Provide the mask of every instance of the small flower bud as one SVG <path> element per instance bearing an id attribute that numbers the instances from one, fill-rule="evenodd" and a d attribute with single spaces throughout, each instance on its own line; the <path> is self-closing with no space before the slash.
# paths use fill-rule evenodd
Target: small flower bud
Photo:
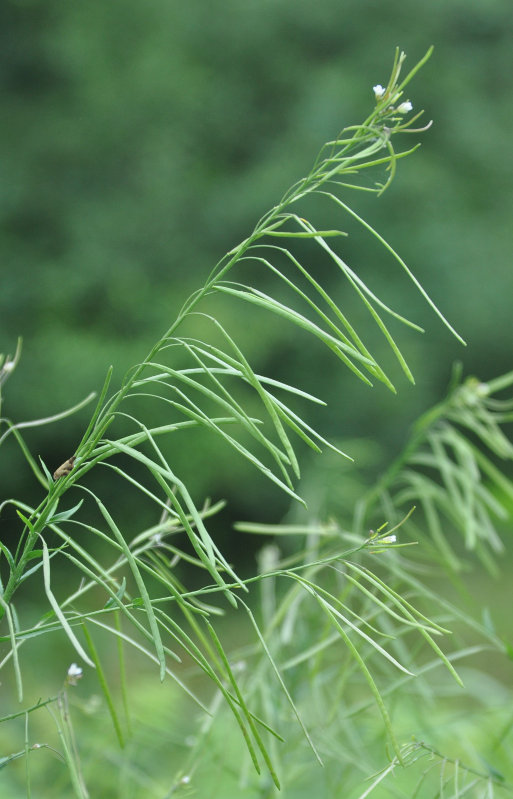
<path id="1" fill-rule="evenodd" d="M 409 100 L 402 103 L 397 107 L 397 111 L 400 113 L 404 114 L 408 113 L 413 110 L 413 106 L 411 102 Z"/>
<path id="2" fill-rule="evenodd" d="M 77 684 L 78 680 L 80 680 L 83 675 L 83 671 L 81 667 L 79 667 L 76 663 L 72 663 L 69 668 L 67 674 L 67 681 L 69 685 L 74 686 Z"/>
<path id="3" fill-rule="evenodd" d="M 382 99 L 386 91 L 386 90 L 382 85 L 378 84 L 372 87 L 376 98 L 378 100 Z"/>
<path id="4" fill-rule="evenodd" d="M 396 535 L 388 535 L 390 536 L 386 536 L 379 541 L 380 544 L 391 544 L 396 543 L 397 540 Z"/>

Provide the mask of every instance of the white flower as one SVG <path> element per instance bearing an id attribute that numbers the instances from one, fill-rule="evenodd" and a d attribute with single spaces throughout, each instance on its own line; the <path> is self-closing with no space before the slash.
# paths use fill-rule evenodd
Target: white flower
<path id="1" fill-rule="evenodd" d="M 180 784 L 187 785 L 185 784 L 189 784 L 191 779 L 189 775 L 184 775 L 180 780 Z"/>
<path id="2" fill-rule="evenodd" d="M 390 535 L 380 539 L 379 543 L 382 544 L 391 544 L 396 543 L 397 540 L 396 535 Z"/>
<path id="3" fill-rule="evenodd" d="M 67 674 L 67 680 L 69 684 L 73 686 L 77 684 L 78 680 L 83 676 L 83 672 L 82 668 L 77 665 L 76 663 L 72 663 L 69 668 Z"/>
<path id="4" fill-rule="evenodd" d="M 404 114 L 408 113 L 413 110 L 413 106 L 411 102 L 409 100 L 402 103 L 397 107 L 397 111 Z"/>
<path id="5" fill-rule="evenodd" d="M 382 98 L 386 91 L 386 90 L 382 85 L 378 84 L 374 86 L 373 85 L 373 89 L 376 99 L 379 100 Z"/>

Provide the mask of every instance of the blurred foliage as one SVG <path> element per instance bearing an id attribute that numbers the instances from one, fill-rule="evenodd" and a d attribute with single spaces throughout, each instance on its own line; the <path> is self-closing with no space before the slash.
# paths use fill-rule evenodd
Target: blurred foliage
<path id="1" fill-rule="evenodd" d="M 511 750 L 511 644 L 503 654 L 488 642 L 500 634 L 510 639 L 510 607 L 503 601 L 491 608 L 497 633 L 481 598 L 498 598 L 497 585 L 482 571 L 467 577 L 464 593 L 441 580 L 436 588 L 448 615 L 452 615 L 448 600 L 457 599 L 459 618 L 450 621 L 454 634 L 448 643 L 454 664 L 465 683 L 465 691 L 457 686 L 438 659 L 425 654 L 418 663 L 415 680 L 394 670 L 376 668 L 401 741 L 425 741 L 444 753 L 445 762 L 425 756 L 405 770 L 398 768 L 370 795 L 379 799 L 407 799 L 436 796 L 443 779 L 447 797 L 454 768 L 449 758 L 458 759 L 460 795 L 477 799 L 490 796 L 506 796 L 513 777 Z M 129 681 L 137 688 L 131 691 L 129 701 L 132 734 L 121 749 L 94 671 L 87 668 L 77 687 L 69 689 L 69 706 L 85 777 L 93 795 L 139 799 L 191 796 L 217 798 L 278 796 L 263 777 L 255 775 L 240 733 L 218 692 L 212 692 L 188 658 L 174 670 L 208 705 L 213 717 L 207 717 L 169 678 L 161 685 L 140 654 L 134 651 L 127 662 Z M 262 687 L 262 661 L 255 653 L 255 635 L 239 617 L 219 621 L 223 638 L 231 653 L 231 662 L 256 704 L 260 689 L 267 700 L 266 712 L 274 719 L 286 740 L 276 753 L 282 765 L 283 793 L 286 797 L 332 799 L 341 793 L 351 799 L 363 797 L 373 781 L 368 778 L 386 766 L 390 755 L 378 710 L 347 664 L 352 660 L 343 646 L 336 646 L 328 658 L 312 644 L 327 631 L 315 603 L 302 602 L 292 624 L 293 636 L 282 637 L 281 671 L 324 761 L 323 769 L 317 765 L 292 714 L 284 712 L 280 687 L 269 674 Z M 58 799 L 71 796 L 69 776 L 58 754 L 63 749 L 53 718 L 44 706 L 30 714 L 29 741 L 39 743 L 29 754 L 33 796 Z M 4 709 L 20 713 L 18 718 L 0 725 L 1 754 L 22 753 L 0 771 L 0 795 L 13 799 L 26 796 L 27 761 L 23 758 L 26 720 L 16 701 L 13 674 L 8 668 L 3 675 L 3 690 L 10 699 Z M 31 639 L 30 650 L 22 650 L 24 663 L 34 670 L 27 684 L 27 705 L 60 692 L 65 676 L 70 650 L 57 657 L 59 639 L 42 636 Z M 106 659 L 107 676 L 121 715 L 121 691 L 113 641 L 95 630 L 95 638 Z M 261 594 L 261 612 L 274 597 L 281 604 L 284 587 L 264 581 L 254 593 Z M 497 778 L 496 793 L 486 793 L 486 780 L 479 780 L 475 791 L 463 789 L 468 780 L 464 764 L 474 769 L 471 779 L 484 774 Z M 300 661 L 294 655 L 308 643 L 311 647 Z M 438 603 L 434 594 L 426 609 L 431 615 Z M 261 557 L 277 557 L 274 544 Z M 409 649 L 401 634 L 394 645 Z M 386 561 L 389 556 L 378 552 L 373 562 Z M 504 598 L 508 578 L 505 574 L 500 587 Z M 32 610 L 35 619 L 40 612 L 35 603 Z M 187 775 L 191 784 L 179 781 Z"/>
<path id="2" fill-rule="evenodd" d="M 220 256 L 240 240 L 289 184 L 309 169 L 313 152 L 344 125 L 364 117 L 374 101 L 371 86 L 383 80 L 396 44 L 407 52 L 410 66 L 434 43 L 435 53 L 410 99 L 435 122 L 415 157 L 399 165 L 397 180 L 383 199 L 358 195 L 357 208 L 395 246 L 470 345 L 466 352 L 454 342 L 379 248 L 354 225 L 348 225 L 347 260 L 380 294 L 394 298 L 429 333 L 424 338 L 412 333 L 406 347 L 412 366 L 422 362 L 423 380 L 416 391 L 400 380 L 398 399 L 379 387 L 372 393 L 333 368 L 332 360 L 285 336 L 274 319 L 251 323 L 227 310 L 224 322 L 243 343 L 258 372 L 273 373 L 273 366 L 287 360 L 291 378 L 329 402 L 323 423 L 329 435 L 371 437 L 394 454 L 405 440 L 408 423 L 444 391 L 455 356 L 483 380 L 511 368 L 510 319 L 513 276 L 510 266 L 513 165 L 509 153 L 512 82 L 511 45 L 513 6 L 509 0 L 434 0 L 429 5 L 401 0 L 319 0 L 277 0 L 170 3 L 165 0 L 111 4 L 91 0 L 84 6 L 52 0 L 4 0 L 0 7 L 0 92 L 5 121 L 0 130 L 4 159 L 0 198 L 0 220 L 3 257 L 0 299 L 0 350 L 13 352 L 18 334 L 24 337 L 23 367 L 12 382 L 4 413 L 18 420 L 54 414 L 100 387 L 108 365 L 114 364 L 118 381 L 166 328 L 185 297 L 202 282 Z M 246 467 L 229 461 L 207 437 L 197 442 L 192 470 L 197 492 L 230 499 L 233 517 L 253 515 L 274 522 L 284 511 L 283 501 L 268 485 L 249 486 Z M 87 419 L 87 409 L 71 419 L 31 433 L 29 444 L 54 468 L 72 453 Z M 2 495 L 29 496 L 38 490 L 13 447 L 0 466 Z"/>

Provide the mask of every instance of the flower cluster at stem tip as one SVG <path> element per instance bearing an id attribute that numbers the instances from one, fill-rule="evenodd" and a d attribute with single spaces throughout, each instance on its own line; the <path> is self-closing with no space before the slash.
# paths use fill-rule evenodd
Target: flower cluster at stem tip
<path id="1" fill-rule="evenodd" d="M 413 110 L 413 104 L 408 100 L 401 103 L 394 109 L 390 109 L 398 112 L 404 114 L 408 113 Z M 381 85 L 382 84 L 378 84 L 373 87 L 374 94 L 377 101 L 383 100 L 388 90 Z"/>

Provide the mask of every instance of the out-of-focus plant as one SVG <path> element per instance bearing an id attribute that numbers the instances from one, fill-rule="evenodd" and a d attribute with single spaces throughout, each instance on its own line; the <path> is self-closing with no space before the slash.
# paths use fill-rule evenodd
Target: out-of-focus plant
<path id="1" fill-rule="evenodd" d="M 343 231 L 319 228 L 302 210 L 308 197 L 318 197 L 355 219 L 382 244 L 453 334 L 458 336 L 397 253 L 345 200 L 353 188 L 382 194 L 393 179 L 398 160 L 417 149 L 395 150 L 397 135 L 422 131 L 404 90 L 430 52 L 401 80 L 404 54 L 397 52 L 387 86 L 374 85 L 375 107 L 363 123 L 348 127 L 322 148 L 309 175 L 292 186 L 246 238 L 217 263 L 204 285 L 187 300 L 176 318 L 145 359 L 126 374 L 120 387 L 110 394 L 110 370 L 85 433 L 66 463 L 49 467 L 32 456 L 20 431 L 29 424 L 3 419 L 0 442 L 14 435 L 44 493 L 37 508 L 19 499 L 4 499 L 0 512 L 15 509 L 16 520 L 2 526 L 17 544 L 1 543 L 3 640 L 9 647 L 0 668 L 12 665 L 18 699 L 24 701 L 24 670 L 19 652 L 51 633 L 63 633 L 81 665 L 70 665 L 64 689 L 56 696 L 5 714 L 4 723 L 23 716 L 26 721 L 25 748 L 5 756 L 3 766 L 25 756 L 28 788 L 34 751 L 47 749 L 31 741 L 31 716 L 44 705 L 54 718 L 74 795 L 86 797 L 96 778 L 79 762 L 80 734 L 72 726 L 67 694 L 86 670 L 95 674 L 121 748 L 131 741 L 130 700 L 138 690 L 125 666 L 127 648 L 156 663 L 161 681 L 170 677 L 205 714 L 190 752 L 168 777 L 169 793 L 188 790 L 209 755 L 207 746 L 222 702 L 240 731 L 246 755 L 224 755 L 227 772 L 242 764 L 241 778 L 251 783 L 246 764 L 253 763 L 259 795 L 292 784 L 308 762 L 300 747 L 293 757 L 291 717 L 319 763 L 330 762 L 330 741 L 319 729 L 324 725 L 340 741 L 342 718 L 351 743 L 340 764 L 359 778 L 363 769 L 354 765 L 355 748 L 371 706 L 377 707 L 394 766 L 407 766 L 413 750 L 400 747 L 387 704 L 390 696 L 415 682 L 413 676 L 441 664 L 457 686 L 462 684 L 453 664 L 464 650 L 446 656 L 438 642 L 454 618 L 420 581 L 413 559 L 406 558 L 404 530 L 413 530 L 411 505 L 421 504 L 441 562 L 453 569 L 457 558 L 442 531 L 445 517 L 464 532 L 466 544 L 490 563 L 487 545 L 500 546 L 490 518 L 501 507 L 491 484 L 510 491 L 509 484 L 478 445 L 460 432 L 465 426 L 496 454 L 509 456 L 511 447 L 498 427 L 511 409 L 496 405 L 490 394 L 511 382 L 509 377 L 494 384 L 465 383 L 420 423 L 406 452 L 360 504 L 352 531 L 334 525 L 308 529 L 305 544 L 285 558 L 275 546 L 264 548 L 257 573 L 244 579 L 234 571 L 229 551 L 222 552 L 209 532 L 208 520 L 223 504 L 197 503 L 173 463 L 173 448 L 187 449 L 188 431 L 202 427 L 295 501 L 303 502 L 295 487 L 300 474 L 295 438 L 317 452 L 324 447 L 348 457 L 307 423 L 300 409 L 305 402 L 323 402 L 300 388 L 282 381 L 257 374 L 221 319 L 216 300 L 238 304 L 244 313 L 275 314 L 302 334 L 311 336 L 365 385 L 377 380 L 396 391 L 385 366 L 365 343 L 370 327 L 377 326 L 409 381 L 414 378 L 390 325 L 399 323 L 418 330 L 418 326 L 380 299 L 342 257 Z M 318 248 L 360 301 L 368 322 L 356 326 L 293 247 L 305 238 Z M 107 489 L 137 493 L 156 517 L 150 528 L 121 529 L 95 482 L 88 481 L 90 471 L 103 472 Z M 228 610 L 245 614 L 256 643 L 234 654 L 224 647 L 216 620 Z M 28 581 L 41 581 L 46 604 L 38 620 L 25 621 L 21 605 Z M 101 640 L 105 634 L 118 645 L 121 702 L 116 701 Z M 186 678 L 185 666 L 210 680 L 214 698 L 205 699 Z M 361 173 L 376 167 L 389 170 L 385 183 L 362 187 Z M 257 280 L 263 270 L 275 276 L 276 293 L 262 293 Z M 181 582 L 180 564 L 196 568 L 195 588 L 189 591 Z M 378 506 L 389 524 L 369 532 L 364 525 Z M 61 562 L 75 588 L 65 593 L 54 577 Z M 480 628 L 488 647 L 502 653 L 504 647 L 493 633 Z M 137 404 L 141 397 L 151 397 L 162 424 Z M 3 363 L 2 377 L 9 377 L 20 355 Z M 257 613 L 252 589 L 259 585 L 261 602 Z M 394 518 L 403 503 L 409 506 L 400 520 Z M 425 643 L 435 658 L 426 664 Z M 38 422 L 54 422 L 65 413 Z M 425 692 L 428 681 L 416 678 Z"/>

